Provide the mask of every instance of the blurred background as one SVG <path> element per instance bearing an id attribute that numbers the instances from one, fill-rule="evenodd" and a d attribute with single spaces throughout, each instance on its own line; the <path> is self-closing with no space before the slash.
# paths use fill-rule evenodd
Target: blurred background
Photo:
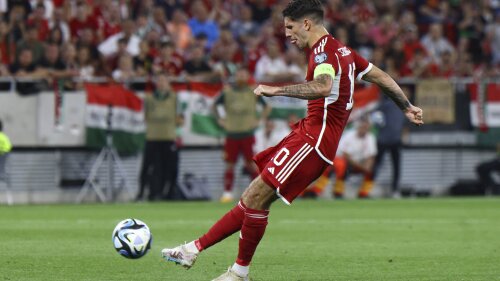
<path id="1" fill-rule="evenodd" d="M 0 203 L 54 203 L 58 202 L 156 200 L 216 200 L 223 193 L 228 167 L 223 158 L 226 136 L 231 135 L 224 121 L 224 103 L 218 97 L 222 90 L 237 84 L 236 74 L 243 68 L 249 74 L 246 82 L 249 86 L 258 83 L 278 85 L 303 82 L 307 68 L 305 54 L 286 42 L 281 12 L 287 1 L 272 0 L 194 1 L 172 0 L 0 0 L 0 118 L 4 135 L 0 137 Z M 402 1 L 326 0 L 325 24 L 331 34 L 395 78 L 413 103 L 424 109 L 426 125 L 419 127 L 411 126 L 377 88 L 362 82 L 356 85 L 354 106 L 349 127 L 356 131 L 360 119 L 369 119 L 369 132 L 376 138 L 378 154 L 374 154 L 373 177 L 375 184 L 369 195 L 373 198 L 462 195 L 500 195 L 500 0 L 457 1 L 424 0 Z M 254 135 L 256 152 L 276 142 L 289 131 L 289 125 L 306 115 L 306 102 L 284 98 L 266 99 L 264 103 L 255 105 L 258 116 Z M 155 177 L 154 172 L 144 167 L 145 155 L 163 155 L 167 162 L 159 165 L 173 174 L 170 178 L 160 179 L 159 196 L 142 196 L 140 186 L 153 184 L 147 180 Z M 172 132 L 168 134 L 169 153 L 158 150 L 147 151 L 148 143 L 158 141 L 147 129 L 158 123 L 159 117 Z M 157 92 L 176 96 L 171 108 L 177 116 L 149 116 L 157 103 L 147 101 L 149 96 L 158 98 Z M 232 182 L 237 197 L 248 184 L 252 175 L 241 156 L 235 164 Z M 333 170 L 313 192 L 312 197 L 331 198 L 337 179 Z M 355 198 L 362 177 L 356 175 L 346 179 L 345 198 Z"/>

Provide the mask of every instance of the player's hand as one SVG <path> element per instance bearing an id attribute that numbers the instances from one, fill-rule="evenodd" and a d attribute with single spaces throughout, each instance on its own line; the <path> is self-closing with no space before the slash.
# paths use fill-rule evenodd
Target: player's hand
<path id="1" fill-rule="evenodd" d="M 254 90 L 254 94 L 258 96 L 267 96 L 265 97 L 274 96 L 279 88 L 271 86 L 264 85 L 260 85 Z"/>
<path id="2" fill-rule="evenodd" d="M 406 116 L 409 120 L 411 122 L 418 126 L 424 124 L 423 119 L 423 112 L 421 108 L 412 105 L 408 108 L 404 111 L 404 112 Z"/>

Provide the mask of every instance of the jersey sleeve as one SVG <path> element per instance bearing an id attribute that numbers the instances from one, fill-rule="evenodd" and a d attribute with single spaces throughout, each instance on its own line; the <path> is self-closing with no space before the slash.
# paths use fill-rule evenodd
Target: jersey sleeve
<path id="1" fill-rule="evenodd" d="M 320 75 L 325 74 L 330 75 L 334 80 L 336 73 L 338 73 L 339 62 L 334 48 L 332 42 L 327 42 L 324 47 L 317 47 L 314 51 L 310 52 L 313 57 L 314 66 L 313 71 L 313 79 Z"/>
<path id="2" fill-rule="evenodd" d="M 356 68 L 356 73 L 355 71 L 356 78 L 359 82 L 363 77 L 363 76 L 371 70 L 373 66 L 373 64 L 369 62 L 364 58 L 357 53 L 356 51 L 351 49 L 351 51 L 354 57 L 354 61 Z"/>

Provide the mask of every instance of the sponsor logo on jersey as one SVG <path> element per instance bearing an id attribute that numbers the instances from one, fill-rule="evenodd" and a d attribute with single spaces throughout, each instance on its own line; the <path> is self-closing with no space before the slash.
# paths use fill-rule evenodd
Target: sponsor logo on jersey
<path id="1" fill-rule="evenodd" d="M 268 171 L 272 174 L 274 175 L 275 168 L 274 167 L 270 167 L 269 169 L 268 167 Z"/>
<path id="2" fill-rule="evenodd" d="M 326 53 L 322 52 L 324 53 L 317 54 L 314 59 L 314 60 L 316 64 L 320 64 L 327 60 L 328 57 Z"/>
<path id="3" fill-rule="evenodd" d="M 338 51 L 340 52 L 343 57 L 347 56 L 351 54 L 351 52 L 348 48 L 344 46 L 344 47 L 339 48 Z"/>

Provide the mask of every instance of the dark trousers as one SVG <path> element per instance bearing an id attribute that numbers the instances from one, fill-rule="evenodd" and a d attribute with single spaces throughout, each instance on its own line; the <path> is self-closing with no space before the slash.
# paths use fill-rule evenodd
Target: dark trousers
<path id="1" fill-rule="evenodd" d="M 175 199 L 176 193 L 176 186 L 177 182 L 179 158 L 177 146 L 174 141 L 147 141 L 145 147 L 141 172 L 140 177 L 140 188 L 137 197 L 141 200 L 147 188 L 149 188 L 148 200 L 168 199 Z"/>
<path id="2" fill-rule="evenodd" d="M 387 144 L 377 143 L 377 147 L 378 151 L 377 155 L 375 159 L 374 171 L 375 177 L 378 173 L 378 171 L 382 163 L 383 158 L 385 153 L 388 152 L 390 153 L 392 168 L 392 178 L 391 187 L 393 192 L 399 190 L 400 168 L 400 161 L 401 147 L 401 143 Z"/>
<path id="3" fill-rule="evenodd" d="M 491 188 L 495 194 L 499 191 L 495 188 L 495 184 L 492 177 L 492 173 L 495 171 L 500 172 L 500 158 L 496 158 L 496 159 L 481 163 L 476 167 L 476 171 L 479 177 L 481 188 L 484 190 Z"/>

